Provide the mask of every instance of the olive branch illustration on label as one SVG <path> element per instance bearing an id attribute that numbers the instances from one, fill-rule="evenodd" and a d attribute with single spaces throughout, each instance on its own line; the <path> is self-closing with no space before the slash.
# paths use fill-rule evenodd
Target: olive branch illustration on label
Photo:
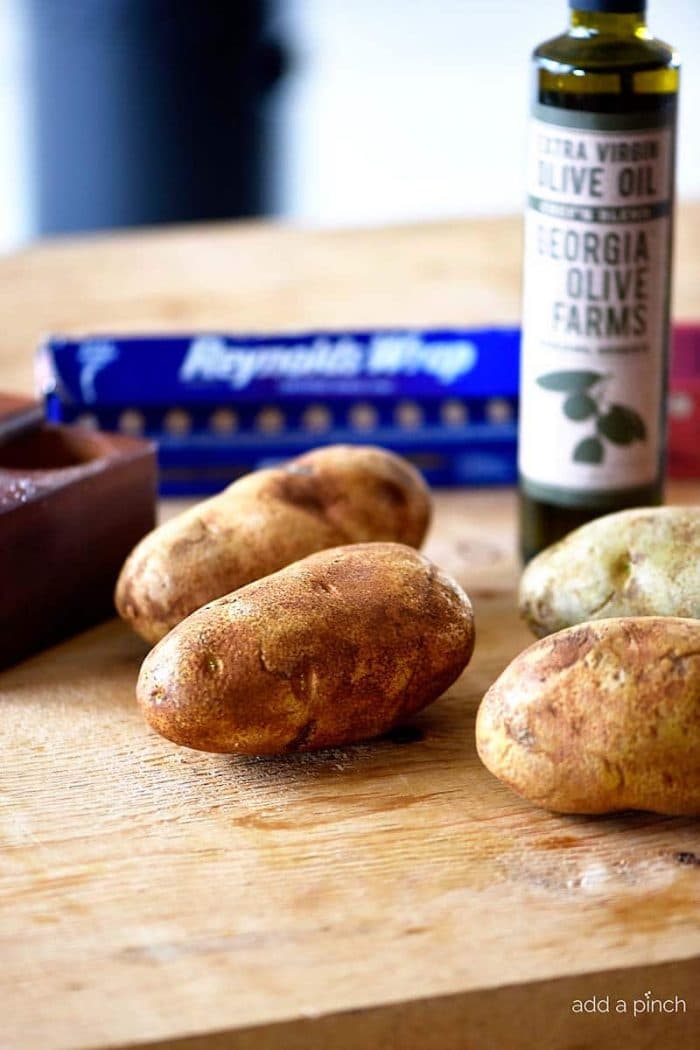
<path id="1" fill-rule="evenodd" d="M 573 450 L 573 461 L 595 465 L 603 463 L 605 456 L 605 441 L 620 446 L 626 446 L 638 441 L 645 442 L 647 435 L 645 423 L 639 414 L 629 406 L 617 403 L 606 403 L 604 399 L 604 383 L 611 378 L 608 374 L 591 371 L 558 371 L 542 375 L 535 380 L 539 386 L 547 390 L 565 394 L 563 413 L 571 421 L 578 422 L 595 420 L 595 432 L 580 440 Z"/>

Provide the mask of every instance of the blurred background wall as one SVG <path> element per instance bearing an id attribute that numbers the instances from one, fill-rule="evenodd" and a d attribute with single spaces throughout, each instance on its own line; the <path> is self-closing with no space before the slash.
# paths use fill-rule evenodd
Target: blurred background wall
<path id="1" fill-rule="evenodd" d="M 364 224 L 519 211 L 523 192 L 523 145 L 529 93 L 528 54 L 535 44 L 565 27 L 567 0 L 283 0 L 0 0 L 0 249 L 8 249 L 46 233 L 147 223 L 270 214 L 311 224 Z M 650 0 L 650 23 L 655 33 L 677 45 L 684 60 L 679 166 L 679 194 L 700 198 L 700 0 Z"/>

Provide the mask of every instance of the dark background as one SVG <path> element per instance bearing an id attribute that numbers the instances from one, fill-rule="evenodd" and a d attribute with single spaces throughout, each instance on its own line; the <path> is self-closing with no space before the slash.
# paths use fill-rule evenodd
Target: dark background
<path id="1" fill-rule="evenodd" d="M 265 110 L 271 92 L 283 73 L 285 58 L 284 46 L 272 30 L 273 4 L 259 0 L 30 0 L 28 26 L 34 87 L 37 218 L 40 232 L 46 233 L 263 214 L 270 209 L 270 189 L 265 160 L 271 147 L 266 131 Z"/>
<path id="2" fill-rule="evenodd" d="M 0 251 L 46 235 L 164 223 L 271 215 L 307 225 L 362 225 L 520 212 L 523 199 L 524 144 L 529 94 L 528 56 L 535 43 L 562 30 L 568 18 L 567 0 L 563 0 L 337 0 L 0 0 Z M 680 47 L 683 59 L 678 180 L 680 197 L 700 197 L 700 136 L 697 132 L 700 87 L 700 0 L 649 0 L 651 29 Z"/>

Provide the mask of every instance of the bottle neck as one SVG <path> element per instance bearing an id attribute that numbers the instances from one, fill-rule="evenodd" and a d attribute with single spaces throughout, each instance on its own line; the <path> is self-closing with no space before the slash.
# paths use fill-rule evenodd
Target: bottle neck
<path id="1" fill-rule="evenodd" d="M 570 27 L 575 33 L 586 36 L 603 35 L 617 37 L 643 37 L 648 33 L 646 21 L 646 14 L 644 10 L 628 13 L 591 11 L 573 8 L 570 14 Z"/>

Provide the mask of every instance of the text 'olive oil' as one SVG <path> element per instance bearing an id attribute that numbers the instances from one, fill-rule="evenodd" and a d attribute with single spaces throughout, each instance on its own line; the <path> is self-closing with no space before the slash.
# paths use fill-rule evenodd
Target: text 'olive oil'
<path id="1" fill-rule="evenodd" d="M 535 83 L 528 158 L 519 453 L 522 555 L 526 560 L 582 523 L 602 514 L 629 506 L 659 503 L 662 497 L 677 93 L 680 69 L 673 49 L 650 36 L 645 19 L 645 0 L 573 0 L 569 30 L 537 48 L 533 55 Z"/>

